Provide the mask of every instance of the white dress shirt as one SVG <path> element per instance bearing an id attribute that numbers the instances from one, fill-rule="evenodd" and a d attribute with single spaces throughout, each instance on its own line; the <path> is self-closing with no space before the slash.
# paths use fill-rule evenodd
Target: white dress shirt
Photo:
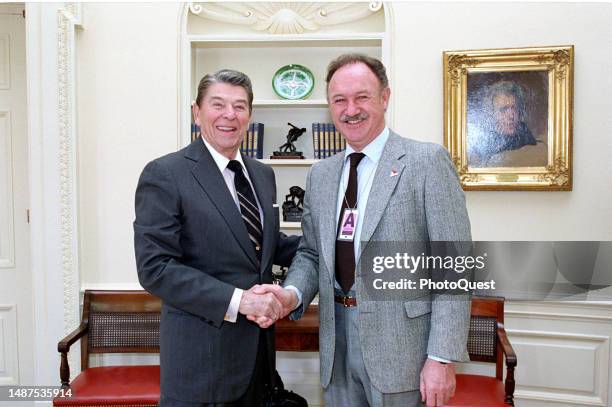
<path id="1" fill-rule="evenodd" d="M 235 187 L 234 179 L 235 173 L 227 167 L 230 161 L 230 160 L 216 150 L 202 137 L 204 143 L 208 149 L 214 161 L 222 174 L 229 191 L 239 211 L 240 211 L 240 206 Z M 235 288 L 227 310 L 224 319 L 226 321 L 234 323 L 236 322 L 243 290 L 238 288 Z M 242 159 L 241 153 L 237 152 L 234 160 L 238 161 L 242 167 L 243 172 L 250 185 L 253 190 L 254 194 L 259 210 L 261 224 L 264 225 L 263 212 L 256 193 L 251 181 L 247 170 Z"/>

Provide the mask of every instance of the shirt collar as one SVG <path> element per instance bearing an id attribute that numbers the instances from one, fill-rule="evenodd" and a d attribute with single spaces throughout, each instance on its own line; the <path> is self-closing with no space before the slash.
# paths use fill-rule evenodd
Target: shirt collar
<path id="1" fill-rule="evenodd" d="M 362 151 L 373 163 L 377 163 L 382 155 L 383 150 L 386 143 L 389 137 L 389 129 L 386 125 L 381 133 L 365 147 Z M 347 143 L 345 158 L 345 162 L 351 153 L 356 151 Z"/>
<path id="2" fill-rule="evenodd" d="M 228 164 L 231 160 L 226 157 L 213 148 L 211 144 L 206 141 L 203 136 L 201 136 L 202 140 L 209 151 L 214 161 L 218 167 L 221 173 L 226 169 Z M 243 169 L 243 173 L 246 169 L 241 154 L 238 150 L 234 159 L 240 163 Z"/>

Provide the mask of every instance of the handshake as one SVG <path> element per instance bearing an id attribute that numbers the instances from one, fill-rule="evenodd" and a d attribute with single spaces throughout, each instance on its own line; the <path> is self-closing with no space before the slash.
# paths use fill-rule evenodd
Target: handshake
<path id="1" fill-rule="evenodd" d="M 269 284 L 255 285 L 248 290 L 243 291 L 242 297 L 240 302 L 239 313 L 246 315 L 247 319 L 255 322 L 262 328 L 267 328 L 290 313 L 298 305 L 298 297 L 294 290 L 287 290 L 279 285 Z"/>

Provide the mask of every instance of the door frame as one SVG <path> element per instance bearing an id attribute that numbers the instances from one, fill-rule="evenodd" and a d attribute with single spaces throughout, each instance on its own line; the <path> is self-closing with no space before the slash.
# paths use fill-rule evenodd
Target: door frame
<path id="1" fill-rule="evenodd" d="M 27 122 L 28 126 L 30 203 L 30 260 L 33 285 L 35 383 L 42 385 L 59 384 L 57 344 L 62 337 L 77 326 L 79 321 L 78 224 L 78 189 L 76 165 L 76 153 L 77 141 L 75 107 L 75 29 L 81 25 L 81 6 L 75 3 L 26 3 Z M 69 354 L 73 373 L 80 371 L 78 346 Z"/>

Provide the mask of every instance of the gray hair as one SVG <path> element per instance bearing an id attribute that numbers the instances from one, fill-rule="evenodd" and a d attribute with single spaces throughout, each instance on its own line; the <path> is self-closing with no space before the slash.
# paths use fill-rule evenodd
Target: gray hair
<path id="1" fill-rule="evenodd" d="M 509 95 L 514 96 L 518 104 L 519 116 L 521 120 L 525 117 L 526 111 L 525 92 L 523 87 L 517 83 L 513 81 L 503 80 L 496 82 L 488 88 L 485 99 L 487 104 L 486 107 L 491 114 L 494 112 L 494 100 L 497 95 Z"/>
<path id="2" fill-rule="evenodd" d="M 252 112 L 253 94 L 251 79 L 245 74 L 238 71 L 227 69 L 223 69 L 211 74 L 206 75 L 199 81 L 196 103 L 201 108 L 201 102 L 210 86 L 217 83 L 226 83 L 235 86 L 239 86 L 245 89 L 248 97 L 249 112 Z"/>
<path id="3" fill-rule="evenodd" d="M 328 65 L 327 72 L 326 81 L 328 85 L 337 70 L 347 65 L 359 63 L 362 63 L 368 67 L 374 74 L 377 78 L 383 90 L 388 87 L 388 80 L 385 67 L 380 60 L 363 54 L 355 53 L 350 53 L 341 55 L 335 59 Z"/>

